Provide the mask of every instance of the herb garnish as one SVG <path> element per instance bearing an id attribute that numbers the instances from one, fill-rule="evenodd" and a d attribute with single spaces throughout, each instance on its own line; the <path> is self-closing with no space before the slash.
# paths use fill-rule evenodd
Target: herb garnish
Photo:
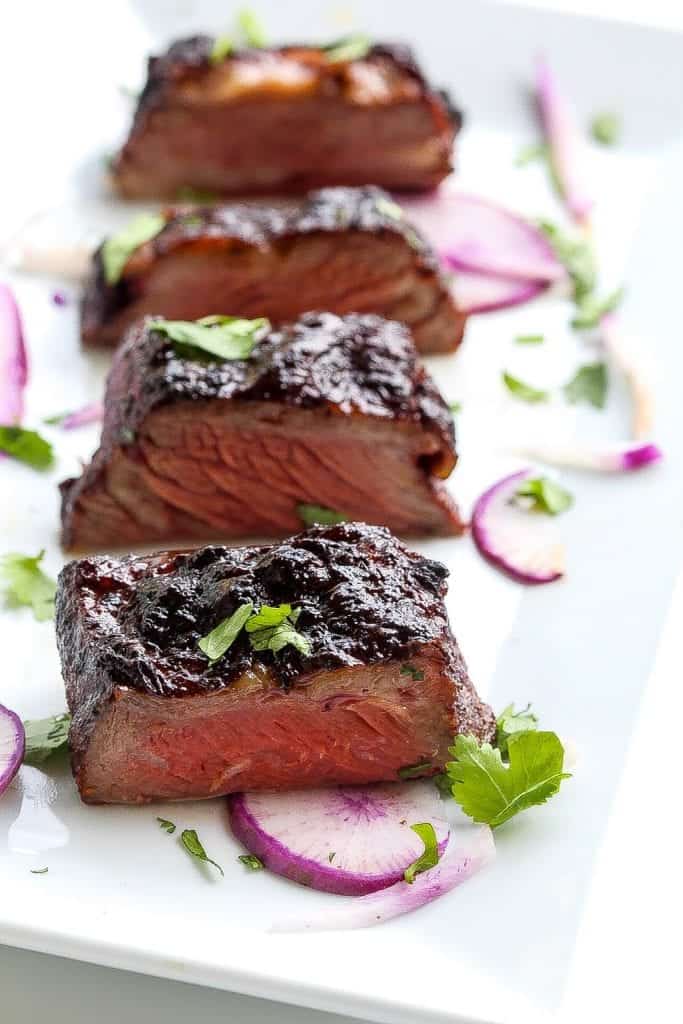
<path id="1" fill-rule="evenodd" d="M 410 884 L 414 882 L 416 875 L 425 871 L 435 866 L 439 860 L 438 840 L 433 825 L 428 822 L 411 825 L 410 827 L 423 841 L 425 849 L 421 855 L 405 869 L 404 880 Z"/>
<path id="2" fill-rule="evenodd" d="M 573 497 L 568 491 L 553 480 L 547 477 L 543 476 L 524 480 L 515 493 L 515 497 L 530 499 L 528 506 L 532 510 L 552 515 L 557 515 L 567 510 L 573 503 Z"/>
<path id="3" fill-rule="evenodd" d="M 590 128 L 591 134 L 595 141 L 607 146 L 615 145 L 618 142 L 621 131 L 621 121 L 618 115 L 606 112 L 596 115 L 591 122 Z"/>
<path id="4" fill-rule="evenodd" d="M 214 64 L 220 62 L 232 53 L 234 46 L 232 35 L 223 34 L 215 38 L 209 58 L 210 62 Z"/>
<path id="5" fill-rule="evenodd" d="M 263 862 L 256 856 L 252 854 L 247 854 L 243 855 L 238 855 L 238 861 L 251 870 L 260 870 L 264 868 Z"/>
<path id="6" fill-rule="evenodd" d="M 258 612 L 253 613 L 253 602 L 245 602 L 231 616 L 220 623 L 208 634 L 198 641 L 198 645 L 202 651 L 213 664 L 223 656 L 244 628 L 249 635 L 249 641 L 253 650 L 260 651 L 269 650 L 277 653 L 288 645 L 293 646 L 302 653 L 306 654 L 310 653 L 310 642 L 294 628 L 301 612 L 299 608 L 293 609 L 289 603 L 276 606 L 262 605 Z"/>
<path id="7" fill-rule="evenodd" d="M 247 620 L 245 628 L 249 636 L 251 646 L 255 651 L 269 650 L 276 653 L 288 645 L 293 646 L 302 653 L 307 655 L 310 651 L 310 644 L 306 637 L 296 630 L 295 626 L 300 614 L 300 608 L 292 609 L 291 604 L 282 604 L 276 607 L 268 606 L 261 606 L 260 611 Z"/>
<path id="8" fill-rule="evenodd" d="M 15 553 L 10 553 L 0 556 L 0 578 L 5 585 L 7 598 L 12 605 L 31 607 L 37 621 L 46 621 L 54 616 L 54 601 L 56 589 L 56 583 L 41 570 L 40 565 L 45 553 L 43 549 L 36 557 Z"/>
<path id="9" fill-rule="evenodd" d="M 572 237 L 562 232 L 557 226 L 546 220 L 539 221 L 539 227 L 547 237 L 557 257 L 564 266 L 572 281 L 575 301 L 580 302 L 595 289 L 597 274 L 594 254 L 591 246 L 585 238 Z"/>
<path id="10" fill-rule="evenodd" d="M 519 335 L 515 337 L 515 341 L 517 344 L 528 345 L 533 345 L 542 344 L 544 341 L 544 335 L 540 334 L 529 334 L 527 335 Z"/>
<path id="11" fill-rule="evenodd" d="M 207 657 L 211 663 L 215 663 L 226 653 L 241 631 L 253 611 L 253 606 L 252 602 L 246 602 L 237 608 L 235 612 L 216 626 L 211 632 L 198 640 L 198 646 Z"/>
<path id="12" fill-rule="evenodd" d="M 205 204 L 209 204 L 217 202 L 219 197 L 216 193 L 206 190 L 198 189 L 191 186 L 183 186 L 177 190 L 176 196 L 179 201 L 182 201 Z"/>
<path id="13" fill-rule="evenodd" d="M 164 831 L 169 834 L 173 834 L 176 830 L 176 825 L 172 821 L 158 817 L 156 819 L 159 824 L 160 828 Z"/>
<path id="14" fill-rule="evenodd" d="M 529 729 L 507 737 L 507 753 L 509 764 L 504 763 L 500 750 L 487 743 L 480 744 L 473 735 L 458 735 L 450 752 L 456 760 L 446 764 L 445 775 L 450 783 L 452 796 L 473 821 L 497 827 L 521 811 L 545 802 L 559 791 L 562 780 L 571 776 L 563 771 L 564 749 L 556 733 Z"/>
<path id="15" fill-rule="evenodd" d="M 160 214 L 145 213 L 138 216 L 118 233 L 106 239 L 101 248 L 101 257 L 106 283 L 111 286 L 116 284 L 120 279 L 126 263 L 135 250 L 157 235 L 165 225 L 166 219 Z"/>
<path id="16" fill-rule="evenodd" d="M 539 160 L 544 160 L 548 159 L 548 147 L 546 143 L 540 142 L 526 145 L 519 152 L 515 160 L 515 165 L 519 167 L 525 166 L 530 163 Z"/>
<path id="17" fill-rule="evenodd" d="M 496 719 L 496 729 L 495 746 L 499 749 L 504 760 L 507 760 L 508 750 L 508 742 L 511 737 L 521 732 L 536 731 L 538 726 L 538 718 L 531 710 L 531 704 L 527 705 L 525 709 L 515 712 L 514 703 L 510 703 Z"/>
<path id="18" fill-rule="evenodd" d="M 408 780 L 418 778 L 422 776 L 425 770 L 431 769 L 432 765 L 428 760 L 414 765 L 400 768 L 397 773 L 401 779 Z"/>
<path id="19" fill-rule="evenodd" d="M 224 876 L 224 871 L 220 865 L 208 857 L 204 848 L 198 837 L 196 830 L 186 830 L 181 833 L 181 841 L 184 847 L 191 855 L 204 863 L 214 866 Z"/>
<path id="20" fill-rule="evenodd" d="M 402 664 L 400 671 L 400 675 L 409 675 L 414 681 L 422 681 L 424 678 L 424 671 L 417 669 L 411 664 Z"/>
<path id="21" fill-rule="evenodd" d="M 237 23 L 243 35 L 245 41 L 248 46 L 254 48 L 264 48 L 267 44 L 267 38 L 265 30 L 260 20 L 254 12 L 250 8 L 245 8 L 238 13 L 237 18 Z"/>
<path id="22" fill-rule="evenodd" d="M 331 851 L 328 856 L 328 860 L 331 864 L 334 859 L 336 855 L 336 851 Z"/>
<path id="23" fill-rule="evenodd" d="M 596 408 L 601 409 L 605 406 L 608 382 L 607 367 L 603 361 L 581 366 L 563 389 L 565 396 L 570 403 L 574 404 L 584 402 L 592 405 Z"/>
<path id="24" fill-rule="evenodd" d="M 502 376 L 503 383 L 512 395 L 521 400 L 528 403 L 538 403 L 547 401 L 549 397 L 548 391 L 538 389 L 526 383 L 515 377 L 506 371 L 503 371 Z"/>
<path id="25" fill-rule="evenodd" d="M 42 875 L 48 873 L 48 867 L 43 867 L 45 868 L 37 869 L 30 869 L 30 873 L 38 875 Z"/>
<path id="26" fill-rule="evenodd" d="M 36 469 L 48 469 L 54 464 L 54 452 L 51 444 L 35 431 L 26 429 L 19 426 L 0 426 L 0 450 Z"/>
<path id="27" fill-rule="evenodd" d="M 270 330 L 270 322 L 265 318 L 248 319 L 221 315 L 212 315 L 193 321 L 169 321 L 161 319 L 151 321 L 149 325 L 151 329 L 163 334 L 176 344 L 182 346 L 181 352 L 186 355 L 185 348 L 201 350 L 225 361 L 247 359 L 251 354 L 261 332 Z"/>
<path id="28" fill-rule="evenodd" d="M 371 41 L 366 35 L 360 34 L 355 34 L 335 42 L 323 48 L 326 56 L 327 60 L 333 63 L 358 60 L 363 59 L 368 53 L 371 47 Z"/>
<path id="29" fill-rule="evenodd" d="M 35 766 L 43 763 L 55 754 L 68 750 L 68 735 L 72 717 L 67 713 L 62 713 L 40 720 L 27 720 L 23 722 L 25 733 L 25 744 L 24 763 Z"/>
<path id="30" fill-rule="evenodd" d="M 589 329 L 597 326 L 602 316 L 614 310 L 621 302 L 623 295 L 623 288 L 619 288 L 602 299 L 592 293 L 585 295 L 577 304 L 577 312 L 571 322 L 571 326 L 576 329 Z"/>
<path id="31" fill-rule="evenodd" d="M 448 407 L 451 413 L 455 415 L 461 412 L 463 407 L 461 402 L 457 401 L 453 401 L 448 403 Z"/>
<path id="32" fill-rule="evenodd" d="M 335 510 L 313 504 L 301 503 L 297 505 L 297 512 L 304 525 L 308 527 L 316 525 L 334 525 L 348 521 L 348 516 Z"/>

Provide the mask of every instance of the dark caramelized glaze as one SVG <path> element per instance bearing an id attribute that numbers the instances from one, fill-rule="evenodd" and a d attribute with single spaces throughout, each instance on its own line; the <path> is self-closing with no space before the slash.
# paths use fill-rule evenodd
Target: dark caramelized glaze
<path id="1" fill-rule="evenodd" d="M 152 557 L 92 558 L 70 563 L 60 575 L 57 603 L 57 629 L 62 651 L 71 642 L 77 605 L 84 605 L 91 620 L 89 627 L 102 637 L 97 662 L 108 678 L 144 693 L 170 696 L 215 691 L 227 686 L 249 669 L 266 666 L 283 687 L 289 688 L 315 671 L 408 658 L 423 645 L 451 643 L 444 603 L 447 571 L 443 565 L 409 551 L 385 528 L 350 523 L 331 527 L 316 527 L 274 546 L 238 548 L 206 547 L 195 552 L 168 553 Z M 197 645 L 198 640 L 248 600 L 256 606 L 289 603 L 301 609 L 296 628 L 311 642 L 308 656 L 290 646 L 277 653 L 253 650 L 243 632 L 221 661 L 211 667 Z M 405 675 L 404 687 L 420 687 L 420 681 Z"/>

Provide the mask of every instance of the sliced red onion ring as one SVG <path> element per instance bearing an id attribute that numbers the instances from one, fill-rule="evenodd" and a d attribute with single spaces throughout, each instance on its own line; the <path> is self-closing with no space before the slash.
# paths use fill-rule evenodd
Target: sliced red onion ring
<path id="1" fill-rule="evenodd" d="M 426 236 L 453 268 L 522 281 L 545 282 L 552 283 L 566 280 L 566 272 L 545 235 L 539 229 L 519 215 L 483 198 L 442 189 L 430 197 L 414 199 L 401 197 L 400 201 L 408 216 Z"/>
<path id="2" fill-rule="evenodd" d="M 410 826 L 416 823 L 431 822 L 435 830 L 440 851 L 445 849 L 449 835 L 449 825 L 442 815 L 440 798 L 433 782 L 410 782 L 310 790 L 297 792 L 262 792 L 229 796 L 230 823 L 236 837 L 271 870 L 301 884 L 323 891 L 357 896 L 390 886 L 403 876 L 404 871 L 424 850 L 423 842 Z"/>
<path id="3" fill-rule="evenodd" d="M 547 282 L 531 281 L 518 281 L 466 271 L 458 271 L 454 277 L 452 289 L 458 309 L 463 313 L 472 314 L 491 312 L 515 306 L 531 300 L 547 289 Z"/>
<path id="4" fill-rule="evenodd" d="M 533 460 L 556 466 L 610 473 L 627 472 L 643 468 L 655 462 L 660 461 L 663 456 L 661 449 L 654 443 L 642 443 L 634 444 L 624 443 L 603 446 L 571 445 L 538 445 L 528 446 L 518 453 Z"/>
<path id="5" fill-rule="evenodd" d="M 475 827 L 464 826 L 453 832 L 445 853 L 436 866 L 417 876 L 411 885 L 402 880 L 384 889 L 340 904 L 327 906 L 325 911 L 306 918 L 292 918 L 274 923 L 269 931 L 281 933 L 363 928 L 376 925 L 417 909 L 452 890 L 494 859 L 495 849 L 491 831 L 487 826 Z"/>
<path id="6" fill-rule="evenodd" d="M 21 422 L 24 410 L 24 398 L 23 394 L 28 378 L 28 362 L 20 313 L 12 291 L 8 286 L 0 283 L 0 425 L 7 426 L 17 425 Z"/>
<path id="7" fill-rule="evenodd" d="M 534 475 L 532 470 L 525 469 L 500 480 L 482 494 L 475 504 L 472 516 L 472 536 L 479 551 L 486 559 L 517 581 L 530 584 L 539 584 L 552 582 L 564 576 L 564 550 L 558 539 L 554 518 L 526 510 L 515 502 L 515 495 L 523 480 Z"/>
<path id="8" fill-rule="evenodd" d="M 632 404 L 632 432 L 635 439 L 640 440 L 651 437 L 653 432 L 655 399 L 645 373 L 631 347 L 624 338 L 618 314 L 610 311 L 600 318 L 600 331 L 604 347 L 608 357 L 625 377 L 630 392 Z"/>
<path id="9" fill-rule="evenodd" d="M 574 113 L 568 101 L 561 91 L 551 67 L 542 57 L 537 62 L 535 87 L 537 103 L 545 137 L 549 147 L 551 163 L 565 202 L 572 217 L 579 224 L 586 226 L 593 201 L 583 189 L 581 141 Z"/>
<path id="10" fill-rule="evenodd" d="M 25 733 L 21 719 L 12 711 L 0 704 L 0 795 L 7 789 L 19 769 L 23 760 L 25 747 Z"/>

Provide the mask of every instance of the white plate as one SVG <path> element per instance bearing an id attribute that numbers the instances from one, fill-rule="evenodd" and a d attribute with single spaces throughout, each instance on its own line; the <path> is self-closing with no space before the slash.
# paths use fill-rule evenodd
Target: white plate
<path id="1" fill-rule="evenodd" d="M 449 86 L 468 114 L 458 151 L 462 185 L 526 212 L 562 219 L 541 167 L 515 168 L 514 155 L 537 135 L 526 92 L 534 53 L 546 51 L 586 119 L 595 111 L 618 109 L 626 122 L 622 146 L 592 152 L 597 238 L 607 287 L 625 276 L 630 286 L 624 315 L 654 357 L 659 400 L 657 435 L 668 455 L 661 468 L 626 479 L 566 475 L 577 505 L 562 521 L 568 543 L 569 577 L 561 584 L 525 592 L 478 561 L 468 540 L 431 542 L 420 549 L 446 561 L 454 573 L 449 603 L 453 626 L 480 691 L 496 706 L 532 699 L 546 724 L 575 741 L 581 755 L 575 777 L 551 804 L 507 825 L 498 835 L 498 862 L 452 895 L 391 925 L 362 932 L 283 937 L 266 932 L 273 919 L 331 904 L 335 898 L 310 892 L 265 874 L 248 875 L 238 863 L 221 802 L 140 808 L 86 808 L 80 804 L 69 776 L 52 771 L 53 792 L 35 771 L 23 770 L 24 815 L 19 781 L 0 803 L 0 942 L 389 1022 L 534 1020 L 567 1007 L 569 995 L 589 991 L 606 948 L 624 943 L 613 904 L 591 891 L 598 846 L 615 833 L 610 813 L 683 553 L 679 397 L 683 368 L 679 323 L 681 131 L 679 104 L 683 86 L 680 36 L 504 7 L 396 2 L 367 4 L 359 25 L 375 37 L 413 40 L 433 80 Z M 63 5 L 19 4 L 2 67 L 4 96 L 15 100 L 5 119 L 4 186 L 0 202 L 3 233 L 45 207 L 41 229 L 79 239 L 121 219 L 121 211 L 101 193 L 99 167 L 103 153 L 114 145 L 129 113 L 117 86 L 137 83 L 142 55 L 154 42 L 194 28 L 223 29 L 224 3 L 143 3 L 98 5 L 75 2 Z M 623 436 L 628 426 L 628 399 L 616 382 L 606 413 L 521 408 L 503 395 L 498 378 L 503 367 L 541 384 L 557 384 L 590 355 L 567 331 L 568 307 L 555 301 L 472 321 L 465 347 L 457 357 L 429 362 L 446 395 L 465 403 L 458 430 L 463 457 L 452 483 L 465 508 L 486 483 L 515 463 L 502 449 L 523 432 L 575 432 L 602 438 Z M 81 353 L 76 339 L 76 302 L 61 310 L 50 303 L 54 282 L 14 277 L 24 316 L 32 360 L 26 423 L 97 397 L 106 359 Z M 45 477 L 5 461 L 2 466 L 2 550 L 46 550 L 49 571 L 59 570 L 57 480 L 75 471 L 97 442 L 94 430 L 52 435 L 59 453 L 58 470 Z M 62 710 L 63 694 L 51 624 L 37 625 L 26 611 L 1 612 L 3 664 L 0 699 L 30 718 Z M 349 27 L 316 2 L 258 4 L 274 38 L 327 38 Z M 157 813 L 198 830 L 207 850 L 226 867 L 225 881 L 210 880 L 155 823 Z M 612 840 L 604 849 L 600 878 L 618 880 L 624 849 Z M 666 708 L 661 690 L 648 694 L 650 734 L 657 737 Z M 547 336 L 545 347 L 525 350 L 511 342 L 515 334 L 539 332 Z M 603 941 L 591 943 L 584 912 Z M 620 837 L 627 813 L 620 798 Z"/>

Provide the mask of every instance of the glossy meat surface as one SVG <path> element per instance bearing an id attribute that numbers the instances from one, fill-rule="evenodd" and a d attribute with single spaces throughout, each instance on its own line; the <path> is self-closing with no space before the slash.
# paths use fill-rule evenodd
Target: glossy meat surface
<path id="1" fill-rule="evenodd" d="M 168 208 L 163 230 L 131 255 L 117 284 L 109 286 L 105 279 L 101 247 L 95 255 L 82 309 L 82 338 L 86 345 L 115 345 L 130 324 L 148 313 L 173 319 L 195 319 L 219 312 L 249 317 L 266 316 L 275 324 L 287 322 L 311 309 L 324 309 L 335 313 L 372 312 L 407 323 L 419 350 L 425 352 L 452 352 L 462 339 L 465 318 L 456 308 L 434 252 L 393 201 L 380 188 L 325 188 L 302 199 L 278 205 L 235 203 L 192 209 Z"/>
<path id="2" fill-rule="evenodd" d="M 62 542 L 68 550 L 116 549 L 130 543 L 286 535 L 301 527 L 299 505 L 312 504 L 332 509 L 348 517 L 390 526 L 403 535 L 459 533 L 463 528 L 455 505 L 443 484 L 456 462 L 452 415 L 428 374 L 418 362 L 408 333 L 402 325 L 376 317 L 311 313 L 279 331 L 265 332 L 247 360 L 219 362 L 182 353 L 148 322 L 132 328 L 112 367 L 105 396 L 105 416 L 100 446 L 81 476 L 62 484 Z"/>
<path id="3" fill-rule="evenodd" d="M 426 775 L 443 765 L 454 732 L 465 731 L 490 739 L 495 727 L 492 711 L 477 698 L 448 625 L 443 599 L 447 572 L 440 564 L 409 551 L 385 529 L 352 523 L 309 530 L 275 546 L 233 549 L 221 547 L 119 559 L 100 557 L 70 563 L 60 576 L 57 604 L 57 634 L 72 721 L 71 740 L 74 770 L 83 798 L 89 801 L 137 802 L 150 799 L 202 797 L 245 789 L 295 787 L 394 779 L 402 767 L 424 762 Z M 243 631 L 221 661 L 210 666 L 196 642 L 248 600 L 256 607 L 287 602 L 301 609 L 296 627 L 311 645 L 307 654 L 289 646 L 277 653 L 254 650 Z"/>

